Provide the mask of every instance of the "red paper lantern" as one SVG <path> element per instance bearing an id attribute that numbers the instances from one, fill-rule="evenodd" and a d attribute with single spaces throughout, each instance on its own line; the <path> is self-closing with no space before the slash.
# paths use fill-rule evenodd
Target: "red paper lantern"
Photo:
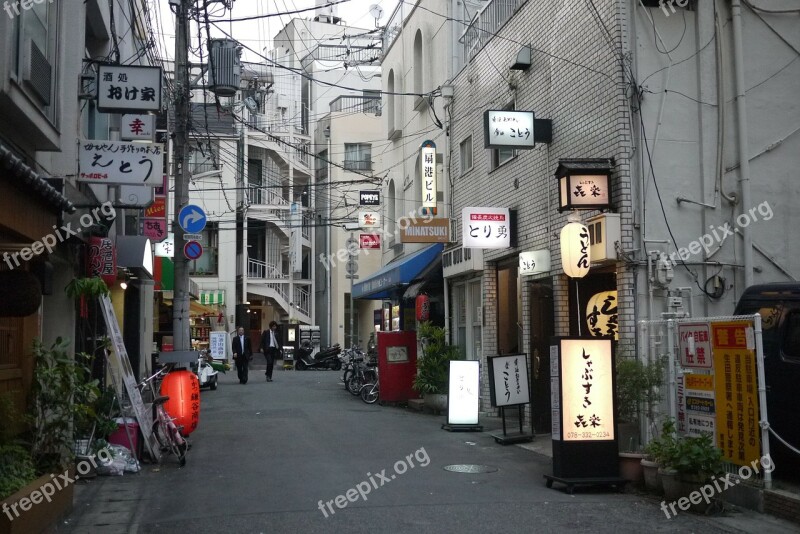
<path id="1" fill-rule="evenodd" d="M 115 246 L 110 238 L 92 237 L 88 239 L 87 256 L 87 275 L 91 277 L 100 276 L 108 287 L 112 287 L 116 280 L 117 271 Z"/>
<path id="2" fill-rule="evenodd" d="M 170 398 L 165 404 L 165 409 L 170 416 L 175 419 L 175 424 L 183 427 L 182 435 L 187 436 L 195 430 L 199 422 L 200 400 L 200 388 L 197 376 L 189 370 L 179 370 L 168 373 L 164 378 L 161 385 L 161 394 Z"/>
<path id="3" fill-rule="evenodd" d="M 425 321 L 429 320 L 430 316 L 430 300 L 428 295 L 421 294 L 417 296 L 415 301 L 416 317 L 417 321 Z"/>

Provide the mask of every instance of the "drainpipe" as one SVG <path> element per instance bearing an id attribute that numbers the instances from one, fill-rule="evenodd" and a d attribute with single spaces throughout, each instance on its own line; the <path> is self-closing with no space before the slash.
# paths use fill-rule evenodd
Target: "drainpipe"
<path id="1" fill-rule="evenodd" d="M 731 0 L 734 54 L 736 103 L 738 121 L 738 147 L 740 167 L 740 176 L 742 200 L 742 213 L 746 214 L 748 209 L 751 205 L 750 173 L 748 136 L 747 129 L 745 83 L 744 72 L 741 0 Z M 744 245 L 743 255 L 744 271 L 744 284 L 745 288 L 753 285 L 753 251 L 751 230 L 749 225 L 741 229 Z"/>

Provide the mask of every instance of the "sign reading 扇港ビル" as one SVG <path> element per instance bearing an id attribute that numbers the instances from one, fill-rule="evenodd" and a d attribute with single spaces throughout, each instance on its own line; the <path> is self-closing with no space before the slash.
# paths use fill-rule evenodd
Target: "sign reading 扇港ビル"
<path id="1" fill-rule="evenodd" d="M 400 231 L 400 243 L 446 243 L 450 242 L 450 218 L 444 218 L 416 219 L 412 218 L 402 218 L 398 224 Z"/>
<path id="2" fill-rule="evenodd" d="M 511 236 L 511 221 L 509 208 L 484 207 L 465 207 L 462 211 L 462 247 L 467 248 L 510 248 Z"/>
<path id="3" fill-rule="evenodd" d="M 422 204 L 423 208 L 436 208 L 437 200 L 436 152 L 436 146 L 434 142 L 430 140 L 425 140 L 421 146 L 421 162 L 422 194 Z"/>
<path id="4" fill-rule="evenodd" d="M 162 73 L 161 67 L 135 66 L 126 66 L 102 64 L 98 66 L 97 89 L 97 109 L 102 112 L 124 112 L 161 111 L 161 95 Z"/>
<path id="5" fill-rule="evenodd" d="M 157 145 L 128 142 L 82 140 L 79 149 L 79 168 L 78 181 L 83 182 L 109 184 L 144 185 L 154 187 L 158 187 L 162 185 L 163 148 Z"/>
<path id="6" fill-rule="evenodd" d="M 716 428 L 717 445 L 723 452 L 723 460 L 742 466 L 749 465 L 760 458 L 760 435 L 755 345 L 752 321 L 735 321 L 711 324 L 711 338 L 713 358 L 716 406 Z"/>
<path id="7" fill-rule="evenodd" d="M 496 110 L 486 110 L 484 114 L 484 142 L 485 148 L 505 148 L 532 149 L 534 145 L 534 112 L 530 111 Z"/>

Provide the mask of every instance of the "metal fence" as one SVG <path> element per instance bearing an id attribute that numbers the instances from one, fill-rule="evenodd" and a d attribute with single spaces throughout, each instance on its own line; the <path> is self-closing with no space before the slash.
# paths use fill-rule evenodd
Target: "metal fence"
<path id="1" fill-rule="evenodd" d="M 745 342 L 748 350 L 753 350 L 755 355 L 756 391 L 749 392 L 757 396 L 759 412 L 757 424 L 750 424 L 750 433 L 760 433 L 760 459 L 770 458 L 769 436 L 761 320 L 761 315 L 727 316 L 641 321 L 637 324 L 637 331 L 640 360 L 649 364 L 660 360 L 665 363 L 663 382 L 665 391 L 660 403 L 652 408 L 653 419 L 646 424 L 645 441 L 649 442 L 659 431 L 659 423 L 668 418 L 675 419 L 679 433 L 688 434 L 690 422 L 684 408 L 687 396 L 686 376 L 711 376 L 714 384 L 713 408 L 715 421 L 719 421 L 717 410 L 724 406 L 727 411 L 726 429 L 732 433 L 735 429 L 740 440 L 746 439 L 745 422 L 740 414 L 736 419 L 730 416 L 735 406 L 741 415 L 744 409 L 740 391 L 725 391 L 725 398 L 718 398 L 718 384 L 746 380 L 745 373 L 741 368 L 748 362 L 731 361 L 724 355 L 724 369 L 716 369 L 715 362 L 725 350 L 710 350 L 705 355 L 705 346 L 699 347 L 703 336 L 691 335 L 694 328 L 702 329 L 707 323 L 711 337 L 715 331 L 714 327 L 723 328 L 723 323 L 747 321 L 752 324 L 752 335 L 746 330 Z M 724 470 L 733 477 L 757 486 L 771 488 L 771 472 L 751 469 L 748 476 L 742 476 L 743 467 L 727 460 Z M 708 361 L 708 367 L 699 368 L 701 353 Z M 714 435 L 718 442 L 722 435 L 714 422 Z M 718 341 L 710 337 L 706 340 L 709 347 Z M 729 438 L 729 443 L 723 443 L 721 447 L 732 446 Z"/>

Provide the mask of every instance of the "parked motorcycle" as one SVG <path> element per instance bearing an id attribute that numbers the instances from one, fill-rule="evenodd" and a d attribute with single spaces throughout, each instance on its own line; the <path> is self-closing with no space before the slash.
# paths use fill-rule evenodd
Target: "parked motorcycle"
<path id="1" fill-rule="evenodd" d="M 199 382 L 201 388 L 208 387 L 212 390 L 216 390 L 218 381 L 218 371 L 212 366 L 213 358 L 204 350 L 199 352 L 199 357 L 197 363 L 192 364 L 192 370 L 197 374 Z"/>
<path id="2" fill-rule="evenodd" d="M 295 370 L 318 369 L 326 369 L 341 370 L 342 364 L 338 356 L 341 351 L 341 348 L 339 344 L 320 350 L 317 354 L 312 357 L 313 347 L 309 341 L 303 341 L 295 353 Z"/>

